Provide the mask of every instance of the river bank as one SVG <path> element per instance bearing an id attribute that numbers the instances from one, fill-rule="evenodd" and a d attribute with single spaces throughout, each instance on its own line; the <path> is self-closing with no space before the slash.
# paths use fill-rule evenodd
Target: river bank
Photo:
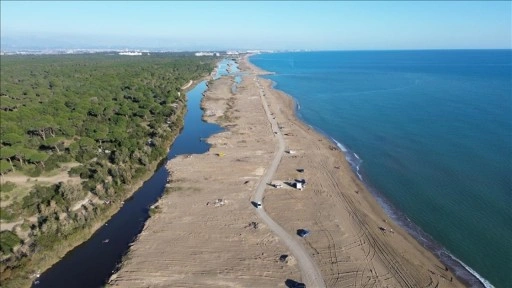
<path id="1" fill-rule="evenodd" d="M 147 222 L 141 234 L 130 250 L 119 272 L 111 283 L 113 287 L 158 286 L 216 287 L 235 286 L 283 287 L 295 281 L 302 281 L 299 268 L 291 253 L 258 218 L 250 201 L 261 177 L 269 167 L 275 152 L 276 140 L 267 120 L 260 98 L 256 78 L 259 71 L 244 58 L 239 65 L 244 76 L 235 93 L 230 90 L 234 78 L 224 77 L 211 83 L 202 103 L 206 120 L 221 124 L 226 130 L 207 139 L 212 148 L 206 154 L 176 157 L 167 164 L 171 174 L 169 188 L 171 192 L 158 201 L 159 212 Z M 289 152 L 281 161 L 273 182 L 283 184 L 283 188 L 267 187 L 262 203 L 270 216 L 292 235 L 304 228 L 311 231 L 311 235 L 301 241 L 320 268 L 326 285 L 332 287 L 351 285 L 359 287 L 373 283 L 378 286 L 407 286 L 454 287 L 463 286 L 441 263 L 391 220 L 352 172 L 344 156 L 330 141 L 295 118 L 293 100 L 283 93 L 273 90 L 270 81 L 262 79 L 263 89 L 270 111 L 278 122 Z M 290 186 L 297 178 L 307 179 L 307 187 L 302 191 Z"/>

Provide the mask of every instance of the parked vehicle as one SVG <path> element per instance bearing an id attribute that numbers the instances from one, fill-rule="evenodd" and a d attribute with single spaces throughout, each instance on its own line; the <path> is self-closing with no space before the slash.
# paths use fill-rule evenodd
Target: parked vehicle
<path id="1" fill-rule="evenodd" d="M 306 229 L 298 229 L 297 231 L 297 235 L 303 238 L 309 235 L 310 233 L 310 231 Z"/>
<path id="2" fill-rule="evenodd" d="M 262 207 L 262 203 L 261 202 L 251 201 L 251 204 L 256 208 L 260 208 Z"/>

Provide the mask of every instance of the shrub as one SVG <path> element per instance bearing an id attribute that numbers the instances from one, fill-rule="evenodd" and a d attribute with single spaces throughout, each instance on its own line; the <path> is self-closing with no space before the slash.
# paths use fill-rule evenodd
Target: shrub
<path id="1" fill-rule="evenodd" d="M 59 165 L 58 165 L 60 161 L 59 160 L 57 154 L 51 154 L 45 162 L 44 171 L 51 171 L 59 168 Z"/>
<path id="2" fill-rule="evenodd" d="M 15 219 L 15 214 L 10 211 L 11 210 L 6 208 L 8 207 L 3 207 L 5 208 L 0 209 L 0 219 L 3 220 L 7 221 L 11 221 Z"/>
<path id="3" fill-rule="evenodd" d="M 150 207 L 149 212 L 149 216 L 151 217 L 160 212 L 161 210 L 160 206 L 158 205 L 154 205 Z"/>
<path id="4" fill-rule="evenodd" d="M 89 177 L 89 170 L 84 165 L 80 165 L 78 166 L 73 167 L 69 170 L 68 174 L 73 177 L 74 176 L 80 176 L 80 178 L 84 179 L 88 179 Z"/>
<path id="5" fill-rule="evenodd" d="M 42 175 L 43 169 L 39 166 L 32 166 L 25 170 L 25 174 L 28 176 L 33 177 L 38 177 Z"/>
<path id="6" fill-rule="evenodd" d="M 16 184 L 12 182 L 8 181 L 0 185 L 0 192 L 9 192 L 15 189 L 16 188 Z"/>
<path id="7" fill-rule="evenodd" d="M 3 231 L 1 232 L 0 233 L 0 250 L 5 254 L 9 254 L 13 252 L 13 248 L 17 246 L 17 245 L 21 243 L 21 240 L 17 235 L 10 231 Z"/>
<path id="8" fill-rule="evenodd" d="M 135 170 L 133 178 L 138 179 L 140 179 L 146 172 L 146 168 L 144 167 L 137 167 Z"/>

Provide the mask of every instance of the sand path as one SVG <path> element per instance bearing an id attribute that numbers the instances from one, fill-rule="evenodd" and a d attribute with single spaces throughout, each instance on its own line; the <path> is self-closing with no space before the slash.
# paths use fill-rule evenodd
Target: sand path
<path id="1" fill-rule="evenodd" d="M 39 183 L 43 182 L 48 183 L 54 183 L 65 182 L 71 180 L 81 181 L 79 177 L 70 177 L 67 172 L 63 172 L 56 175 L 47 177 L 43 176 L 37 177 L 32 177 L 24 175 L 8 175 L 4 176 L 4 182 L 12 182 L 16 184 L 28 186 L 32 186 Z"/>
<path id="2" fill-rule="evenodd" d="M 256 210 L 258 215 L 268 226 L 285 244 L 295 257 L 301 269 L 302 279 L 308 287 L 326 287 L 321 274 L 320 270 L 313 259 L 310 256 L 307 251 L 293 236 L 288 233 L 267 214 L 263 206 L 259 209 Z M 267 183 L 270 183 L 275 173 L 285 151 L 285 142 L 276 120 L 272 116 L 270 112 L 264 96 L 263 88 L 257 79 L 258 87 L 260 90 L 260 96 L 265 112 L 270 123 L 275 136 L 278 140 L 278 147 L 274 158 L 266 173 L 261 179 L 255 192 L 254 201 L 262 203 L 265 190 Z"/>
<path id="3" fill-rule="evenodd" d="M 28 186 L 32 186 L 41 182 L 45 182 L 55 184 L 53 183 L 65 182 L 69 180 L 80 181 L 80 177 L 73 177 L 69 176 L 68 171 L 72 168 L 80 165 L 80 163 L 73 162 L 71 163 L 64 163 L 57 174 L 52 176 L 44 176 L 32 177 L 24 175 L 19 172 L 8 174 L 0 178 L 1 179 L 1 183 L 12 182 L 16 184 Z"/>
<path id="4" fill-rule="evenodd" d="M 189 80 L 189 82 L 182 87 L 180 88 L 182 89 L 186 89 L 192 85 L 193 81 L 194 80 Z"/>

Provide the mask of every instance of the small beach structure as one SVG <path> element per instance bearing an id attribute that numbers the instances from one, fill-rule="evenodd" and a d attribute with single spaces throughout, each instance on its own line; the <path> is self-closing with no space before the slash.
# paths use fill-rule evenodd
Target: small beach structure
<path id="1" fill-rule="evenodd" d="M 304 179 L 295 179 L 294 185 L 296 189 L 302 190 L 304 189 L 306 184 L 306 180 Z"/>
<path id="2" fill-rule="evenodd" d="M 274 186 L 275 188 L 279 188 L 278 189 L 283 187 L 284 186 L 280 183 L 273 183 L 272 186 Z"/>

